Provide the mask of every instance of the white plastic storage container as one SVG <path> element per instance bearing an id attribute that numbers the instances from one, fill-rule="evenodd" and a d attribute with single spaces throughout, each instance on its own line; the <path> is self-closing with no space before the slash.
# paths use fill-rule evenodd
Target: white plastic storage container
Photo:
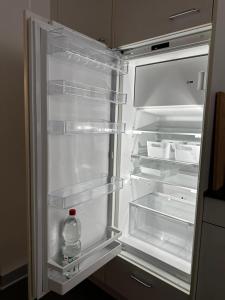
<path id="1" fill-rule="evenodd" d="M 179 143 L 174 143 L 175 151 L 175 160 L 180 161 L 192 163 L 198 163 L 199 161 L 200 150 L 200 146 L 199 144 L 187 143 L 189 144 Z"/>
<path id="2" fill-rule="evenodd" d="M 169 159 L 171 155 L 171 144 L 166 142 L 157 142 L 147 141 L 147 152 L 149 157 L 160 158 Z"/>

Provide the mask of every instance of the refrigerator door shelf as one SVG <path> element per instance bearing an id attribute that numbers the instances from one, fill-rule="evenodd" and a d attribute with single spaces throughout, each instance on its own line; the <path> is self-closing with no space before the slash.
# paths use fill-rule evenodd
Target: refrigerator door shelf
<path id="1" fill-rule="evenodd" d="M 49 269 L 49 278 L 48 283 L 49 289 L 59 294 L 63 295 L 86 278 L 92 274 L 111 260 L 120 253 L 122 249 L 121 245 L 118 241 L 114 241 L 110 244 L 105 246 L 97 251 L 92 253 L 92 255 L 88 256 L 87 259 L 81 262 L 79 267 L 79 271 L 72 277 L 68 279 L 63 275 L 53 269 Z"/>
<path id="2" fill-rule="evenodd" d="M 51 95 L 59 95 L 68 96 L 72 97 L 72 99 L 84 98 L 84 99 L 100 101 L 108 103 L 121 104 L 125 104 L 127 100 L 127 94 L 118 93 L 115 91 L 88 85 L 80 82 L 71 82 L 63 80 L 50 80 L 48 83 L 48 94 Z"/>
<path id="3" fill-rule="evenodd" d="M 96 200 L 100 197 L 105 195 L 110 194 L 123 188 L 123 178 L 113 177 L 109 178 L 107 177 L 102 177 L 89 181 L 83 182 L 73 186 L 69 186 L 62 189 L 57 190 L 49 194 L 48 199 L 50 206 L 56 207 L 61 209 L 65 209 L 83 204 L 89 201 Z"/>
<path id="4" fill-rule="evenodd" d="M 188 225 L 192 225 L 194 224 L 195 212 L 195 205 L 192 203 L 184 202 L 180 201 L 180 199 L 167 195 L 159 193 L 151 193 L 153 194 L 148 194 L 131 202 L 130 201 L 130 206 L 134 206 L 139 207 L 142 209 L 156 213 L 177 221 L 188 224 Z"/>
<path id="5" fill-rule="evenodd" d="M 122 75 L 127 74 L 128 70 L 128 62 L 121 58 L 120 52 L 107 50 L 107 49 L 104 45 L 100 43 L 98 49 L 95 44 L 91 48 L 90 43 L 91 39 L 86 39 L 85 41 L 85 36 L 81 36 L 75 32 L 71 33 L 71 31 L 63 28 L 49 32 L 48 54 L 53 55 L 57 58 L 61 59 L 65 59 L 69 61 L 87 65 L 89 69 L 92 67 L 102 72 L 110 72 L 115 71 Z"/>
<path id="6" fill-rule="evenodd" d="M 60 121 L 52 120 L 48 122 L 48 133 L 50 134 L 65 135 L 70 135 L 82 133 L 86 133 L 105 134 L 119 134 L 124 132 L 125 130 L 125 124 L 123 123 L 117 123 L 102 121 L 97 122 L 89 121 Z"/>
<path id="7" fill-rule="evenodd" d="M 121 231 L 115 228 L 111 227 L 109 227 L 106 231 L 104 236 L 102 239 L 86 249 L 82 250 L 81 253 L 80 257 L 72 262 L 66 265 L 63 264 L 63 260 L 62 253 L 58 253 L 54 258 L 52 258 L 48 261 L 48 265 L 50 269 L 53 269 L 61 274 L 66 277 L 69 271 L 75 268 L 76 272 L 81 272 L 83 263 L 85 265 L 87 259 L 88 261 L 94 256 L 99 254 L 97 253 L 101 253 L 101 250 L 105 248 L 111 244 L 121 236 Z"/>

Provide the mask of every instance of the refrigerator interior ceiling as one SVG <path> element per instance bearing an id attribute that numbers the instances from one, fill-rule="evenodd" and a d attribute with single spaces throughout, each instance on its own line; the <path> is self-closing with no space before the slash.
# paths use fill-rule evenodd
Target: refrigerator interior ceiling
<path id="1" fill-rule="evenodd" d="M 209 51 L 209 47 L 208 43 L 203 45 L 197 46 L 196 45 L 192 45 L 189 47 L 182 49 L 178 49 L 174 51 L 156 54 L 145 57 L 134 58 L 129 61 L 129 63 L 135 65 L 135 66 L 142 65 L 157 63 L 167 61 L 185 58 L 198 56 L 203 55 L 207 55 Z"/>
<path id="2" fill-rule="evenodd" d="M 84 83 L 78 82 L 72 82 L 61 80 L 52 80 L 48 82 L 48 94 L 51 95 L 60 95 L 71 96 L 75 99 L 78 97 L 80 97 L 92 100 L 104 101 L 108 103 L 109 102 L 116 104 L 125 104 L 127 100 L 127 96 L 126 94 L 118 93 L 115 91 L 109 90 L 102 88 L 96 88 L 98 87 L 88 85 Z"/>
<path id="3" fill-rule="evenodd" d="M 92 67 L 100 70 L 101 72 L 104 71 L 108 72 L 115 71 L 122 75 L 127 73 L 128 69 L 128 62 L 121 57 L 120 52 L 116 51 L 108 50 L 106 46 L 100 43 L 97 44 L 90 39 L 86 37 L 75 32 L 72 32 L 63 28 L 49 32 L 49 37 L 50 41 L 48 48 L 48 53 L 55 56 L 59 58 L 63 58 L 70 61 L 83 64 L 87 64 L 90 68 Z"/>
<path id="4" fill-rule="evenodd" d="M 211 35 L 211 25 L 207 26 L 199 27 L 197 31 L 196 28 L 193 28 L 193 31 L 191 30 L 181 32 L 170 34 L 160 37 L 154 38 L 149 41 L 144 41 L 133 45 L 129 45 L 120 47 L 124 54 L 126 58 L 130 60 L 135 59 L 139 57 L 154 55 L 158 53 L 169 52 L 183 49 L 184 48 L 192 47 L 194 45 L 204 45 L 210 43 Z"/>

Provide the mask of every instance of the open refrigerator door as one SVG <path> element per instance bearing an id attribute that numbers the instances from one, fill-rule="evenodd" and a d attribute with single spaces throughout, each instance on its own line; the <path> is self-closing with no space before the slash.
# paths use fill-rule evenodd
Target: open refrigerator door
<path id="1" fill-rule="evenodd" d="M 122 121 L 126 123 L 126 134 L 121 137 L 120 147 L 121 153 L 120 171 L 119 175 L 124 178 L 124 188 L 119 193 L 117 205 L 118 218 L 115 223 L 123 233 L 120 239 L 123 244 L 122 257 L 138 264 L 151 273 L 186 293 L 190 293 L 190 287 L 194 238 L 196 219 L 196 208 L 198 199 L 199 183 L 199 165 L 201 161 L 202 125 L 206 91 L 208 56 L 210 36 L 210 29 L 208 25 L 200 32 L 186 31 L 184 36 L 170 35 L 170 39 L 153 42 L 145 46 L 123 50 L 125 58 L 129 60 L 129 72 L 123 79 L 123 92 L 128 94 L 128 104 L 123 108 Z"/>
<path id="2" fill-rule="evenodd" d="M 123 180 L 116 176 L 114 169 L 114 146 L 119 135 L 125 131 L 125 124 L 117 122 L 118 107 L 126 103 L 126 95 L 119 92 L 120 77 L 127 73 L 128 63 L 123 60 L 118 52 L 110 50 L 104 45 L 85 36 L 68 29 L 57 23 L 50 24 L 32 15 L 27 16 L 28 95 L 29 101 L 27 102 L 29 139 L 28 151 L 29 155 L 29 163 L 30 230 L 30 253 L 31 263 L 30 274 L 32 281 L 31 298 L 40 298 L 50 290 L 63 294 L 68 291 L 97 270 L 118 254 L 121 250 L 121 243 L 117 241 L 122 232 L 112 227 L 114 194 L 123 187 Z M 81 224 L 81 249 L 78 258 L 65 262 L 63 254 L 64 241 L 62 231 L 69 208 L 75 208 Z"/>

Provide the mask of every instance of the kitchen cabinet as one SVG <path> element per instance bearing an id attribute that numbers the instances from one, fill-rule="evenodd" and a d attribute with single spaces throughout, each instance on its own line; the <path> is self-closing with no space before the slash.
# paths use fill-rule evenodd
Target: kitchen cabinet
<path id="1" fill-rule="evenodd" d="M 114 0 L 113 15 L 113 46 L 116 47 L 140 41 L 161 35 L 204 24 L 211 22 L 212 8 L 213 4 L 213 0 L 192 0 L 188 1 L 180 0 L 160 1 L 154 0 Z"/>
<path id="2" fill-rule="evenodd" d="M 99 40 L 103 42 L 109 46 L 111 45 L 111 26 L 112 4 L 112 0 L 63 0 L 52 0 L 52 19 L 70 28 L 80 32 L 93 38 Z"/>
<path id="3" fill-rule="evenodd" d="M 203 223 L 203 227 L 201 243 L 201 249 L 199 269 L 198 277 L 197 294 L 197 300 L 220 300 L 224 299 L 225 291 L 224 278 L 225 280 L 225 228 L 224 228 L 204 222 Z"/>
<path id="4" fill-rule="evenodd" d="M 105 286 L 114 292 L 113 294 L 116 294 L 122 296 L 118 299 L 124 299 L 134 300 L 139 299 L 140 296 L 142 300 L 156 299 L 159 300 L 188 300 L 188 295 L 169 285 L 148 273 L 143 271 L 139 268 L 129 263 L 121 258 L 117 257 L 105 266 Z"/>

